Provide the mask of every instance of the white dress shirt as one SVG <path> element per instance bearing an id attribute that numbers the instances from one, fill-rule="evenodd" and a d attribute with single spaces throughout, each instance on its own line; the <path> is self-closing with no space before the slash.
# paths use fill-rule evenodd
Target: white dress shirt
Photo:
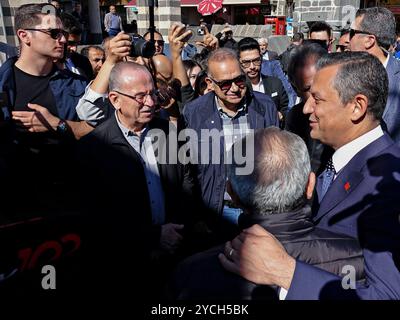
<path id="1" fill-rule="evenodd" d="M 265 93 L 265 89 L 264 86 L 261 75 L 260 77 L 260 80 L 258 84 L 252 84 L 253 91 L 262 92 L 260 93 Z"/>
<path id="2" fill-rule="evenodd" d="M 377 126 L 376 128 L 368 132 L 352 141 L 348 143 L 336 150 L 332 157 L 332 161 L 335 168 L 337 174 L 345 167 L 356 154 L 368 145 L 379 138 L 384 134 L 381 126 Z"/>

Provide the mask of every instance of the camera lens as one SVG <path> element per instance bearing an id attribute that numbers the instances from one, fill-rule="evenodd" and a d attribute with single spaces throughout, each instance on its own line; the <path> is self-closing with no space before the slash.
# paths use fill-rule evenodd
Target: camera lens
<path id="1" fill-rule="evenodd" d="M 142 38 L 136 37 L 132 37 L 131 40 L 131 45 L 130 56 L 133 57 L 141 56 L 145 58 L 150 58 L 155 55 L 154 54 L 156 50 L 155 47 L 154 43 L 147 41 Z"/>

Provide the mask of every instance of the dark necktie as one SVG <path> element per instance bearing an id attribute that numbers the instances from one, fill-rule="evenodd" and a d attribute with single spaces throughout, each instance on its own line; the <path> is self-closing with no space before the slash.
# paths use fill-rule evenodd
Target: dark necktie
<path id="1" fill-rule="evenodd" d="M 322 184 L 321 195 L 320 199 L 322 200 L 324 196 L 329 188 L 334 179 L 336 173 L 335 169 L 333 165 L 332 158 L 328 160 L 325 171 L 323 173 L 323 180 Z"/>

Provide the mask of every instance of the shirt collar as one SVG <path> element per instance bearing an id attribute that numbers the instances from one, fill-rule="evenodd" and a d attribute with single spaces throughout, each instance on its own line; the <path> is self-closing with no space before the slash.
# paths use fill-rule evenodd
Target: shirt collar
<path id="1" fill-rule="evenodd" d="M 379 138 L 384 134 L 381 126 L 377 126 L 377 127 L 343 146 L 336 150 L 332 158 L 333 163 L 336 172 L 338 172 L 349 163 L 352 158 L 360 151 L 368 145 Z"/>
<path id="2" fill-rule="evenodd" d="M 390 54 L 387 54 L 387 56 L 385 62 L 383 64 L 386 70 L 390 57 Z"/>
<path id="3" fill-rule="evenodd" d="M 240 107 L 237 110 L 237 112 L 235 116 L 234 117 L 235 117 L 239 114 L 247 111 L 247 105 L 245 101 L 245 99 L 244 98 L 242 103 L 241 101 Z M 228 117 L 233 118 L 233 117 L 229 116 L 222 108 L 218 101 L 218 98 L 215 94 L 215 102 L 220 115 L 227 115 Z"/>
<path id="4" fill-rule="evenodd" d="M 120 121 L 118 117 L 117 111 L 115 111 L 115 115 L 117 123 L 122 132 L 124 136 L 124 137 L 137 136 L 134 132 L 125 127 Z M 141 136 L 143 136 L 143 133 L 147 130 L 148 126 L 146 126 L 139 132 L 141 132 Z"/>

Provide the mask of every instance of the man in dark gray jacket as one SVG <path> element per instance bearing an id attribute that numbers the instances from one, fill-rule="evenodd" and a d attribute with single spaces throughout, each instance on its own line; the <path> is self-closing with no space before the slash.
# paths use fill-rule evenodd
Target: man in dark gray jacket
<path id="1" fill-rule="evenodd" d="M 254 161 L 254 171 L 250 174 L 242 176 L 235 151 L 232 156 L 233 164 L 228 166 L 228 190 L 234 202 L 244 210 L 239 220 L 239 225 L 243 230 L 257 223 L 278 238 L 289 253 L 300 260 L 340 275 L 346 265 L 354 266 L 358 280 L 363 276 L 363 264 L 361 248 L 355 239 L 315 227 L 311 218 L 311 210 L 307 203 L 307 199 L 311 198 L 315 183 L 315 175 L 311 170 L 309 157 L 306 146 L 299 136 L 272 127 L 258 131 L 234 144 L 233 151 L 242 150 L 239 145 L 254 144 L 254 160 L 251 154 L 246 154 L 246 161 Z M 224 251 L 223 246 L 219 246 L 210 250 L 193 256 L 184 261 L 178 268 L 170 290 L 172 298 L 177 299 L 272 299 L 277 297 L 277 292 L 270 287 L 256 285 L 235 274 L 226 272 L 218 260 L 218 254 Z M 233 249 L 229 254 L 236 254 Z"/>

